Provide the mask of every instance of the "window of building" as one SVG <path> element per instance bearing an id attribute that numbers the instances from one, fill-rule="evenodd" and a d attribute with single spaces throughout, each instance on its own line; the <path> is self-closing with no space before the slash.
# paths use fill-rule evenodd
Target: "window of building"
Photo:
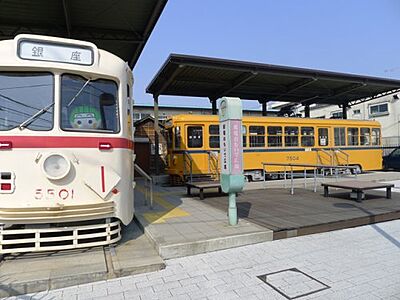
<path id="1" fill-rule="evenodd" d="M 299 131 L 298 127 L 295 127 L 291 126 L 289 127 L 285 127 L 285 146 L 288 147 L 292 147 L 299 146 L 299 145 L 298 139 Z"/>
<path id="2" fill-rule="evenodd" d="M 360 145 L 370 145 L 370 128 L 360 128 Z"/>
<path id="3" fill-rule="evenodd" d="M 335 111 L 337 112 L 332 112 L 331 114 L 331 118 L 336 119 L 342 119 L 343 117 L 343 112 L 341 111 Z"/>
<path id="4" fill-rule="evenodd" d="M 203 145 L 203 128 L 200 126 L 191 126 L 187 127 L 187 134 L 188 148 L 201 148 Z"/>
<path id="5" fill-rule="evenodd" d="M 141 119 L 141 114 L 137 112 L 134 112 L 133 115 L 133 120 L 136 121 L 137 121 Z"/>
<path id="6" fill-rule="evenodd" d="M 372 145 L 380 145 L 380 140 L 381 132 L 379 128 L 372 128 Z"/>
<path id="7" fill-rule="evenodd" d="M 175 149 L 180 149 L 181 147 L 181 130 L 180 126 L 178 126 L 174 128 L 174 133 L 175 145 Z"/>
<path id="8" fill-rule="evenodd" d="M 347 131 L 347 144 L 350 146 L 358 145 L 359 144 L 358 141 L 359 129 L 357 128 L 348 128 Z"/>
<path id="9" fill-rule="evenodd" d="M 321 146 L 327 146 L 329 145 L 328 128 L 318 128 L 318 145 Z"/>
<path id="10" fill-rule="evenodd" d="M 369 112 L 370 116 L 375 117 L 373 116 L 377 116 L 388 115 L 389 114 L 388 107 L 388 103 L 383 103 L 379 104 L 374 104 L 369 106 Z"/>
<path id="11" fill-rule="evenodd" d="M 250 137 L 249 135 L 250 143 L 250 147 L 264 147 L 265 145 L 265 127 L 263 126 L 251 126 L 249 127 L 249 131 Z"/>
<path id="12" fill-rule="evenodd" d="M 310 147 L 314 146 L 314 128 L 312 127 L 301 127 L 301 146 L 306 147 Z"/>
<path id="13" fill-rule="evenodd" d="M 219 148 L 220 146 L 220 140 L 219 129 L 219 125 L 210 125 L 209 128 L 209 147 L 212 148 Z"/>
<path id="14" fill-rule="evenodd" d="M 359 109 L 354 109 L 353 112 L 354 116 L 355 115 L 361 114 L 361 110 Z"/>
<path id="15" fill-rule="evenodd" d="M 247 130 L 246 126 L 242 125 L 242 129 L 243 143 L 243 148 L 246 147 L 247 147 Z"/>
<path id="16" fill-rule="evenodd" d="M 335 146 L 344 146 L 346 145 L 345 132 L 345 128 L 343 127 L 336 127 L 338 128 L 334 128 L 334 140 Z"/>
<path id="17" fill-rule="evenodd" d="M 268 126 L 267 130 L 268 134 L 268 147 L 282 147 L 282 127 L 278 126 Z"/>

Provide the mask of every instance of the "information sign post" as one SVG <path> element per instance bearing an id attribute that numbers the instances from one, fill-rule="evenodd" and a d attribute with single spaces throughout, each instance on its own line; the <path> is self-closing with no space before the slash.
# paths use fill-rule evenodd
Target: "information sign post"
<path id="1" fill-rule="evenodd" d="M 220 132 L 220 138 L 221 183 L 221 187 L 224 192 L 229 194 L 229 208 L 228 213 L 230 225 L 237 225 L 237 219 L 236 193 L 241 191 L 244 185 L 243 164 L 242 131 L 242 109 L 241 100 L 238 98 L 229 98 L 225 97 L 220 101 L 219 110 Z"/>

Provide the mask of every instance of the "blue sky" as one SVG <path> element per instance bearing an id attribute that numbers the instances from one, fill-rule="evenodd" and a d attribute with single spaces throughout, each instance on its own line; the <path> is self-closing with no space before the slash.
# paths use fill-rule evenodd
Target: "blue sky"
<path id="1" fill-rule="evenodd" d="M 145 93 L 145 89 L 162 65 L 170 53 L 198 55 L 284 65 L 400 79 L 400 0 L 169 0 L 167 5 L 134 70 L 135 81 L 134 94 L 136 104 L 152 104 L 152 96 Z M 194 99 L 160 96 L 160 105 L 204 106 L 209 107 L 209 102 L 205 99 Z M 258 103 L 246 101 L 246 108 L 259 108 Z"/>

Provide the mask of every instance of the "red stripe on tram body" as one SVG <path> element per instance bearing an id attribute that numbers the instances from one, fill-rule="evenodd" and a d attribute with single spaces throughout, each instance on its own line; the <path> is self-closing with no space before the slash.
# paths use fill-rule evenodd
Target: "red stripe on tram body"
<path id="1" fill-rule="evenodd" d="M 95 137 L 75 137 L 67 136 L 69 137 L 46 136 L 0 136 L 0 142 L 3 140 L 11 144 L 13 149 L 16 148 L 94 148 L 98 149 L 100 143 L 108 143 L 115 149 L 134 149 L 133 141 L 125 138 Z"/>

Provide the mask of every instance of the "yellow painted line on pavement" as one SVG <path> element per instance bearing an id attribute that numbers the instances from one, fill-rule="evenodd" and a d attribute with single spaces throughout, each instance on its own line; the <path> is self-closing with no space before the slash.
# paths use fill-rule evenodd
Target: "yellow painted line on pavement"
<path id="1" fill-rule="evenodd" d="M 177 218 L 181 217 L 190 216 L 190 214 L 182 209 L 177 207 L 173 204 L 166 200 L 160 195 L 164 193 L 153 192 L 153 201 L 165 209 L 164 211 L 153 212 L 143 213 L 143 217 L 150 223 L 154 224 L 161 223 L 165 223 L 166 220 L 172 218 Z M 136 188 L 138 191 L 144 194 L 146 189 L 141 185 L 137 185 Z"/>

